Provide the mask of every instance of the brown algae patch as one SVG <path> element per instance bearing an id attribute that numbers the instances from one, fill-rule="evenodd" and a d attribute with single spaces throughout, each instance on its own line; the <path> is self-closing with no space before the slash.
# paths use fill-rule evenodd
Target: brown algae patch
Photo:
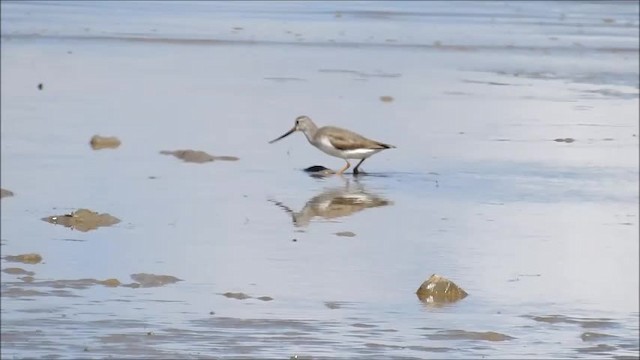
<path id="1" fill-rule="evenodd" d="M 217 161 L 236 161 L 240 159 L 238 157 L 230 156 L 214 156 L 207 153 L 203 151 L 189 150 L 178 150 L 172 151 L 164 150 L 159 153 L 165 155 L 172 155 L 186 162 L 199 163 L 203 163 Z"/>
<path id="2" fill-rule="evenodd" d="M 3 290 L 1 294 L 2 297 L 6 297 L 17 298 L 21 297 L 40 296 L 44 296 L 48 294 L 46 293 L 31 289 L 25 289 L 17 287 L 12 287 L 7 289 L 3 289 Z"/>
<path id="3" fill-rule="evenodd" d="M 503 341 L 515 339 L 515 338 L 508 335 L 503 334 L 491 331 L 485 332 L 480 332 L 460 330 L 447 330 L 445 331 L 440 331 L 435 334 L 428 335 L 428 338 L 434 340 L 469 340 L 496 341 Z"/>
<path id="4" fill-rule="evenodd" d="M 108 287 L 117 287 L 121 285 L 120 281 L 114 278 L 110 278 L 102 281 L 97 281 L 97 283 Z"/>
<path id="5" fill-rule="evenodd" d="M 464 298 L 468 295 L 464 290 L 451 281 L 437 274 L 433 274 L 424 282 L 420 286 L 416 293 L 419 299 L 423 302 L 430 304 L 448 303 L 455 302 Z"/>
<path id="6" fill-rule="evenodd" d="M 384 102 L 389 103 L 394 101 L 394 98 L 391 96 L 380 96 L 380 101 Z"/>
<path id="7" fill-rule="evenodd" d="M 10 255 L 5 256 L 4 259 L 9 262 L 19 262 L 29 264 L 36 264 L 41 262 L 42 260 L 42 256 L 38 254 L 32 253 L 28 253 L 30 254 L 23 254 L 14 256 Z"/>
<path id="8" fill-rule="evenodd" d="M 350 231 L 343 231 L 334 233 L 336 235 L 342 237 L 355 237 L 356 235 L 356 234 Z"/>
<path id="9" fill-rule="evenodd" d="M 98 135 L 94 135 L 90 140 L 90 144 L 93 150 L 98 150 L 107 148 L 111 148 L 113 149 L 118 147 L 121 145 L 121 141 L 116 137 L 106 137 Z"/>
<path id="10" fill-rule="evenodd" d="M 97 229 L 99 227 L 104 227 L 113 225 L 119 223 L 119 219 L 108 214 L 99 214 L 87 209 L 80 209 L 70 214 L 51 216 L 42 219 L 42 220 L 53 224 L 66 226 L 82 232 L 86 232 Z"/>
<path id="11" fill-rule="evenodd" d="M 158 287 L 169 284 L 175 283 L 182 280 L 176 277 L 168 275 L 157 275 L 145 273 L 139 273 L 135 274 L 132 274 L 131 277 L 133 280 L 139 283 L 139 287 Z"/>
<path id="12" fill-rule="evenodd" d="M 11 191 L 4 189 L 0 189 L 0 198 L 9 197 L 14 196 L 14 193 Z"/>
<path id="13" fill-rule="evenodd" d="M 12 268 L 6 268 L 2 270 L 2 272 L 13 275 L 26 275 L 31 276 L 35 275 L 35 273 L 30 271 L 25 270 L 21 268 L 14 267 Z"/>

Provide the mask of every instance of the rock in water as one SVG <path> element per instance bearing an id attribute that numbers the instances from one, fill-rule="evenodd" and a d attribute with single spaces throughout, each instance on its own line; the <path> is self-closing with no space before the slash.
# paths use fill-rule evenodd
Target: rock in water
<path id="1" fill-rule="evenodd" d="M 430 278 L 423 282 L 417 291 L 417 295 L 420 300 L 426 303 L 433 303 L 438 304 L 455 302 L 464 298 L 468 295 L 464 290 L 451 281 L 437 274 L 433 274 Z"/>
<path id="2" fill-rule="evenodd" d="M 99 135 L 95 135 L 91 138 L 90 143 L 92 149 L 97 150 L 108 148 L 116 148 L 121 145 L 121 141 L 116 137 L 104 137 Z"/>

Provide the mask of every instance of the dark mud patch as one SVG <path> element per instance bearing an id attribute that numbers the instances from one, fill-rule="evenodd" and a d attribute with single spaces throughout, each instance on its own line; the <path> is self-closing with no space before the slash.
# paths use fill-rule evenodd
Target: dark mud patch
<path id="1" fill-rule="evenodd" d="M 440 353 L 454 350 L 452 348 L 440 347 L 435 347 L 421 346 L 417 345 L 419 346 L 407 346 L 406 348 L 410 350 L 416 351 L 431 352 L 436 352 Z"/>
<path id="2" fill-rule="evenodd" d="M 451 281 L 437 274 L 433 274 L 425 281 L 420 286 L 416 293 L 420 301 L 429 304 L 441 304 L 452 303 L 464 299 L 468 294 L 460 287 Z"/>
<path id="3" fill-rule="evenodd" d="M 587 90 L 579 91 L 586 95 L 582 97 L 591 99 L 596 98 L 603 98 L 624 99 L 635 99 L 639 97 L 639 94 L 636 92 L 624 92 L 616 90 L 610 89 L 597 89 L 593 90 Z"/>
<path id="4" fill-rule="evenodd" d="M 618 350 L 618 348 L 614 346 L 605 344 L 599 344 L 591 347 L 583 348 L 576 349 L 577 352 L 585 354 L 609 354 L 617 350 Z"/>
<path id="5" fill-rule="evenodd" d="M 284 82 L 304 82 L 308 80 L 306 80 L 301 78 L 291 77 L 266 77 L 263 79 L 271 81 L 279 82 L 283 83 Z"/>
<path id="6" fill-rule="evenodd" d="M 354 323 L 350 325 L 352 326 L 352 327 L 368 329 L 376 328 L 378 326 L 364 323 Z"/>
<path id="7" fill-rule="evenodd" d="M 159 153 L 165 155 L 172 155 L 186 162 L 197 163 L 203 163 L 217 161 L 236 161 L 240 159 L 238 157 L 230 156 L 214 156 L 202 151 L 190 150 L 180 150 L 170 151 L 164 150 Z"/>
<path id="8" fill-rule="evenodd" d="M 579 337 L 585 342 L 592 342 L 597 341 L 608 340 L 616 338 L 616 336 L 602 333 L 590 332 L 585 332 Z"/>
<path id="9" fill-rule="evenodd" d="M 395 99 L 391 96 L 381 96 L 379 97 L 380 101 L 387 103 L 393 102 L 394 100 Z"/>
<path id="10" fill-rule="evenodd" d="M 82 290 L 87 289 L 95 285 L 102 285 L 110 287 L 116 287 L 120 285 L 120 282 L 116 279 L 99 280 L 90 278 L 85 278 L 83 279 L 74 279 L 52 280 L 34 281 L 36 280 L 31 279 L 22 284 L 22 286 L 35 287 L 40 287 L 58 289 L 69 289 Z"/>
<path id="11" fill-rule="evenodd" d="M 253 297 L 247 294 L 240 292 L 227 292 L 221 295 L 231 299 L 242 300 L 252 299 Z M 272 297 L 268 296 L 262 296 L 254 298 L 261 301 L 271 301 L 275 300 Z"/>
<path id="12" fill-rule="evenodd" d="M 82 232 L 86 232 L 97 229 L 99 227 L 106 227 L 114 225 L 121 221 L 117 218 L 105 213 L 101 214 L 87 209 L 80 209 L 70 214 L 60 215 L 43 218 L 42 220 L 53 224 L 65 226 Z"/>
<path id="13" fill-rule="evenodd" d="M 14 196 L 14 193 L 11 191 L 4 189 L 0 189 L 0 198 L 2 198 Z"/>
<path id="14" fill-rule="evenodd" d="M 94 135 L 90 141 L 90 145 L 93 150 L 97 150 L 109 148 L 114 149 L 121 145 L 121 141 L 116 137 L 108 137 L 98 135 Z"/>
<path id="15" fill-rule="evenodd" d="M 223 294 L 222 295 L 228 298 L 240 300 L 243 300 L 252 298 L 252 297 L 244 293 L 240 292 L 227 292 Z"/>
<path id="16" fill-rule="evenodd" d="M 344 237 L 355 237 L 356 235 L 356 234 L 350 231 L 342 231 L 340 232 L 333 233 L 337 236 Z"/>
<path id="17" fill-rule="evenodd" d="M 22 269 L 22 268 L 13 267 L 11 268 L 6 268 L 1 271 L 4 272 L 4 273 L 12 275 L 25 275 L 32 276 L 36 274 L 33 272 Z"/>
<path id="18" fill-rule="evenodd" d="M 328 301 L 324 302 L 325 307 L 326 307 L 329 309 L 334 310 L 339 309 L 343 307 L 343 303 L 335 301 Z"/>
<path id="19" fill-rule="evenodd" d="M 354 70 L 342 69 L 319 69 L 318 71 L 322 73 L 346 74 L 353 75 L 362 78 L 370 78 L 374 77 L 385 78 L 397 78 L 402 76 L 402 74 L 396 73 L 388 73 L 379 71 L 372 73 L 367 73 L 359 71 Z"/>
<path id="20" fill-rule="evenodd" d="M 14 256 L 10 255 L 5 256 L 4 259 L 5 260 L 9 262 L 17 262 L 29 264 L 36 264 L 41 262 L 42 260 L 42 256 L 38 254 L 34 253 L 31 253 L 27 254 L 23 254 Z"/>
<path id="21" fill-rule="evenodd" d="M 496 86 L 521 86 L 523 85 L 507 83 L 492 81 L 486 81 L 472 80 L 466 79 L 462 81 L 466 83 L 476 84 L 480 84 Z"/>
<path id="22" fill-rule="evenodd" d="M 183 280 L 176 277 L 168 275 L 157 275 L 145 273 L 138 273 L 136 274 L 132 274 L 131 278 L 139 284 L 139 287 L 145 287 L 143 288 L 152 287 L 158 287 L 178 282 Z"/>
<path id="23" fill-rule="evenodd" d="M 562 315 L 542 315 L 540 316 L 523 316 L 537 322 L 552 324 L 573 324 L 578 325 L 584 328 L 594 329 L 601 328 L 601 329 L 617 327 L 619 325 L 611 319 L 603 318 L 578 318 L 570 317 Z"/>
<path id="24" fill-rule="evenodd" d="M 558 142 L 571 143 L 572 143 L 576 141 L 575 139 L 571 138 L 557 138 L 552 141 Z"/>
<path id="25" fill-rule="evenodd" d="M 447 95 L 464 96 L 468 96 L 472 95 L 472 94 L 468 92 L 456 91 L 444 91 L 443 94 Z"/>
<path id="26" fill-rule="evenodd" d="M 19 278 L 24 282 L 15 282 L 2 284 L 9 286 L 9 289 L 20 288 L 20 289 L 45 288 L 54 289 L 47 292 L 40 292 L 34 295 L 77 296 L 66 289 L 79 290 L 84 290 L 98 285 L 112 288 L 119 287 L 139 288 L 144 287 L 156 287 L 175 282 L 180 280 L 174 277 L 168 276 L 160 276 L 148 274 L 135 274 L 131 276 L 138 282 L 129 284 L 122 284 L 118 279 L 112 278 L 101 280 L 91 278 L 73 279 L 50 280 L 37 281 L 31 276 L 35 274 L 18 268 L 11 268 L 3 270 L 5 272 L 18 275 L 28 275 Z"/>
<path id="27" fill-rule="evenodd" d="M 460 330 L 443 330 L 445 331 L 440 331 L 434 334 L 427 335 L 428 338 L 432 340 L 471 340 L 490 341 L 494 342 L 499 341 L 505 341 L 514 339 L 516 338 L 504 334 L 491 331 L 485 332 L 480 332 Z"/>

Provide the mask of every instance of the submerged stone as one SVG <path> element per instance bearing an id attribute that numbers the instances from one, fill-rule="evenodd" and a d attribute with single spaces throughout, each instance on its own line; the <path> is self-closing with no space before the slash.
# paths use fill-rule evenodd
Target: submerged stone
<path id="1" fill-rule="evenodd" d="M 429 279 L 422 283 L 416 293 L 419 299 L 424 302 L 431 304 L 431 303 L 438 304 L 455 302 L 464 298 L 468 295 L 466 292 L 451 281 L 437 274 L 433 274 Z"/>

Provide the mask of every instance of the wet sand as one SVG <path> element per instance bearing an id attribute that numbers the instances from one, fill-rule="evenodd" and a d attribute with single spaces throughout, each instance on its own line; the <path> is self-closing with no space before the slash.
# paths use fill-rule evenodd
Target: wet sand
<path id="1" fill-rule="evenodd" d="M 639 98 L 638 4 L 631 2 L 499 3 L 479 2 L 273 3 L 91 3 L 2 1 L 1 244 L 2 257 L 1 358 L 71 357 L 76 358 L 382 358 L 639 358 L 638 202 Z M 377 154 L 362 164 L 367 176 L 321 176 L 303 171 L 316 164 L 336 171 L 344 163 L 311 147 L 300 133 L 272 145 L 266 143 L 289 128 L 298 115 L 308 115 L 319 124 L 341 126 L 396 145 L 397 149 Z M 469 294 L 455 303 L 437 305 L 420 301 L 415 290 L 432 274 L 444 275 Z M 118 217 L 106 226 L 60 226 L 41 219 L 72 214 L 81 209 Z M 116 137 L 121 146 L 95 152 L 87 143 L 96 133 Z M 182 158 L 195 155 L 198 165 L 164 155 L 162 150 Z"/>

